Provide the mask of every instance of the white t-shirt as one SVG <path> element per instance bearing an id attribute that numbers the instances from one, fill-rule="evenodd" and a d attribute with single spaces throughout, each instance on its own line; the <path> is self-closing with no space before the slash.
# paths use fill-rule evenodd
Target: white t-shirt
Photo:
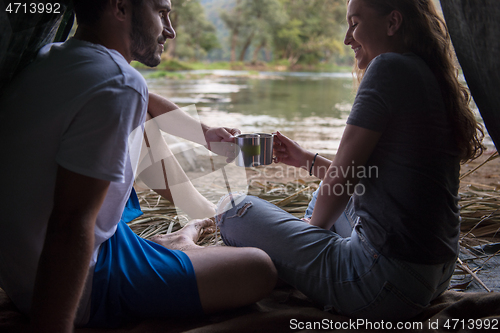
<path id="1" fill-rule="evenodd" d="M 53 195 L 58 165 L 77 173 L 92 177 L 111 181 L 107 195 L 97 218 L 95 232 L 95 246 L 85 291 L 77 317 L 77 322 L 84 322 L 89 303 L 91 278 L 100 245 L 114 234 L 130 192 L 133 181 L 132 170 L 128 153 L 128 136 L 137 126 L 142 126 L 147 109 L 148 93 L 145 80 L 117 51 L 71 38 L 65 43 L 47 45 L 41 49 L 35 62 L 20 73 L 0 98 L 0 167 L 3 192 L 0 202 L 2 216 L 0 220 L 0 286 L 22 312 L 27 313 L 31 304 L 36 271 L 45 236 L 47 224 L 53 205 Z"/>

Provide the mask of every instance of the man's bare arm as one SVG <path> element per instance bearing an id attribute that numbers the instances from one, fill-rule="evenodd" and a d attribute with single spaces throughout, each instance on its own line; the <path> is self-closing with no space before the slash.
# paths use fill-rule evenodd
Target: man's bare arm
<path id="1" fill-rule="evenodd" d="M 148 113 L 155 121 L 160 129 L 166 132 L 200 144 L 205 144 L 204 135 L 209 128 L 209 127 L 196 120 L 174 103 L 162 96 L 149 92 Z M 164 115 L 168 113 L 168 116 Z"/>
<path id="2" fill-rule="evenodd" d="M 210 146 L 210 142 L 234 142 L 234 136 L 241 133 L 238 129 L 223 127 L 211 127 L 204 124 L 193 118 L 188 114 L 180 109 L 176 104 L 161 96 L 153 93 L 149 93 L 148 113 L 151 117 L 156 119 L 158 127 L 165 132 L 184 138 L 203 145 L 207 145 L 209 149 L 213 150 Z M 176 111 L 167 118 L 156 118 L 173 111 Z M 203 134 L 201 137 L 200 128 Z"/>
<path id="3" fill-rule="evenodd" d="M 56 182 L 54 197 L 54 206 L 49 221 L 43 249 L 38 266 L 31 312 L 31 324 L 34 332 L 72 332 L 74 319 L 85 282 L 92 253 L 94 240 L 94 228 L 97 215 L 107 192 L 109 182 L 81 175 L 59 167 Z"/>
<path id="4" fill-rule="evenodd" d="M 149 93 L 148 113 L 154 118 L 168 112 L 173 111 L 179 109 L 179 106 L 167 99 L 159 95 L 153 93 Z"/>

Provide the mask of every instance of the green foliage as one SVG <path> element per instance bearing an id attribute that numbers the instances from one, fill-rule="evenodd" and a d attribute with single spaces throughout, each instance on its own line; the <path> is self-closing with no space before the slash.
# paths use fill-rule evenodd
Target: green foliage
<path id="1" fill-rule="evenodd" d="M 282 44 L 287 46 L 289 45 L 293 47 L 299 47 L 303 40 L 302 36 L 303 24 L 302 20 L 296 19 L 290 19 L 276 32 L 277 42 L 278 44 Z"/>
<path id="2" fill-rule="evenodd" d="M 321 61 L 328 61 L 335 55 L 343 55 L 346 49 L 343 43 L 343 37 L 345 30 L 345 19 L 346 5 L 345 0 L 279 0 L 287 11 L 288 21 L 275 31 L 275 51 L 280 58 L 288 59 L 292 66 L 298 63 L 317 63 Z"/>
<path id="3" fill-rule="evenodd" d="M 221 11 L 220 17 L 230 31 L 231 57 L 231 61 L 244 61 L 248 50 L 252 46 L 258 50 L 272 45 L 272 31 L 282 24 L 286 21 L 286 12 L 279 0 L 236 0 L 236 6 L 228 10 Z M 253 60 L 257 61 L 258 52 L 254 52 Z M 239 50 L 239 56 L 235 55 Z"/>
<path id="4" fill-rule="evenodd" d="M 241 61 L 237 61 L 235 62 L 231 62 L 230 65 L 230 69 L 233 70 L 244 70 L 245 68 L 245 63 Z"/>
<path id="5" fill-rule="evenodd" d="M 193 68 L 190 64 L 176 59 L 169 59 L 165 61 L 162 61 L 160 65 L 156 68 L 168 71 L 177 71 L 188 70 L 192 70 Z"/>
<path id="6" fill-rule="evenodd" d="M 193 69 L 198 70 L 205 69 L 209 70 L 213 70 L 220 69 L 227 70 L 231 69 L 231 63 L 229 62 L 225 62 L 219 61 L 221 62 L 200 62 L 190 63 L 190 65 Z"/>
<path id="7" fill-rule="evenodd" d="M 273 53 L 275 58 L 287 59 L 291 67 L 298 63 L 309 64 L 316 64 L 322 61 L 328 61 L 344 56 L 347 48 L 343 45 L 343 37 L 345 30 L 345 19 L 346 5 L 345 0 L 237 0 L 233 8 L 222 11 L 220 17 L 230 31 L 231 57 L 232 61 L 249 59 L 248 49 L 254 49 L 252 61 L 257 61 L 261 51 L 265 50 L 269 54 Z"/>
<path id="8" fill-rule="evenodd" d="M 166 77 L 173 79 L 185 79 L 185 75 L 181 73 L 170 72 L 161 70 L 157 70 L 147 74 L 146 77 L 146 78 L 151 79 L 167 78 Z"/>
<path id="9" fill-rule="evenodd" d="M 177 33 L 176 39 L 168 42 L 166 56 L 170 58 L 174 57 L 182 59 L 193 60 L 197 60 L 205 58 L 208 52 L 213 49 L 220 47 L 216 34 L 214 25 L 208 21 L 203 8 L 198 0 L 172 0 L 172 11 L 170 14 L 172 24 Z"/>
<path id="10" fill-rule="evenodd" d="M 146 77 L 151 78 L 169 77 L 170 78 L 201 78 L 207 75 L 212 75 L 209 73 L 175 73 L 175 71 L 194 70 L 241 70 L 248 71 L 248 76 L 256 75 L 261 71 L 282 71 L 290 69 L 290 62 L 286 59 L 279 59 L 268 63 L 260 62 L 255 63 L 222 61 L 216 62 L 190 62 L 188 63 L 176 60 L 163 61 L 153 72 L 150 68 L 136 62 L 132 62 L 132 66 L 138 69 L 148 69 Z M 331 62 L 319 62 L 321 63 L 308 64 L 302 63 L 295 66 L 293 70 L 299 70 L 321 72 L 352 72 L 352 65 L 346 66 L 340 66 Z"/>
<path id="11" fill-rule="evenodd" d="M 290 67 L 290 63 L 288 59 L 277 59 L 269 63 L 273 66 L 278 67 L 284 67 L 288 68 Z"/>
<path id="12" fill-rule="evenodd" d="M 136 69 L 149 69 L 151 68 L 137 61 L 133 61 L 129 64 Z"/>
<path id="13" fill-rule="evenodd" d="M 179 71 L 196 69 L 190 64 L 192 63 L 188 63 L 175 59 L 163 59 L 161 62 L 155 69 L 165 71 Z M 132 61 L 131 66 L 137 69 L 151 69 L 151 68 L 141 63 L 136 61 Z"/>
<path id="14" fill-rule="evenodd" d="M 233 65 L 223 64 L 229 69 L 243 68 L 243 62 L 250 62 L 255 65 L 264 61 L 269 62 L 284 61 L 278 66 L 298 69 L 304 66 L 319 66 L 323 64 L 333 63 L 351 66 L 353 61 L 352 52 L 342 43 L 346 27 L 345 17 L 346 0 L 172 0 L 173 10 L 170 16 L 177 33 L 177 38 L 167 44 L 166 59 L 174 58 L 199 64 L 206 59 L 216 60 L 231 59 Z M 212 68 L 208 65 L 202 68 Z M 219 63 L 216 67 L 223 65 Z"/>

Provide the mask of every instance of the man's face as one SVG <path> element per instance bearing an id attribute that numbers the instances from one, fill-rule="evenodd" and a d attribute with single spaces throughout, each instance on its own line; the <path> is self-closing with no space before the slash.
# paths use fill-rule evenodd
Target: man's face
<path id="1" fill-rule="evenodd" d="M 132 11 L 131 34 L 130 32 L 131 42 L 131 53 L 134 59 L 148 66 L 153 67 L 157 66 L 160 62 L 166 40 L 175 38 L 175 32 L 170 22 L 169 13 L 171 10 L 171 4 L 170 0 L 147 0 L 141 2 L 138 6 L 134 7 Z"/>

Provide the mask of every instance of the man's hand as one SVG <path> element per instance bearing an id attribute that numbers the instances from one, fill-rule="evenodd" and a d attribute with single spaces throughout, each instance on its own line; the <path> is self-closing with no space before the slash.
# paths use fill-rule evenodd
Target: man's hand
<path id="1" fill-rule="evenodd" d="M 222 127 L 204 127 L 205 139 L 207 143 L 207 148 L 213 152 L 219 155 L 228 157 L 227 162 L 229 162 L 236 157 L 236 151 L 233 144 L 235 139 L 235 135 L 241 134 L 240 130 L 232 128 Z"/>
<path id="2" fill-rule="evenodd" d="M 232 128 L 222 127 L 210 127 L 205 130 L 205 136 L 206 140 L 209 145 L 209 149 L 210 147 L 210 142 L 234 142 L 235 136 L 239 134 L 241 134 L 240 130 Z"/>

